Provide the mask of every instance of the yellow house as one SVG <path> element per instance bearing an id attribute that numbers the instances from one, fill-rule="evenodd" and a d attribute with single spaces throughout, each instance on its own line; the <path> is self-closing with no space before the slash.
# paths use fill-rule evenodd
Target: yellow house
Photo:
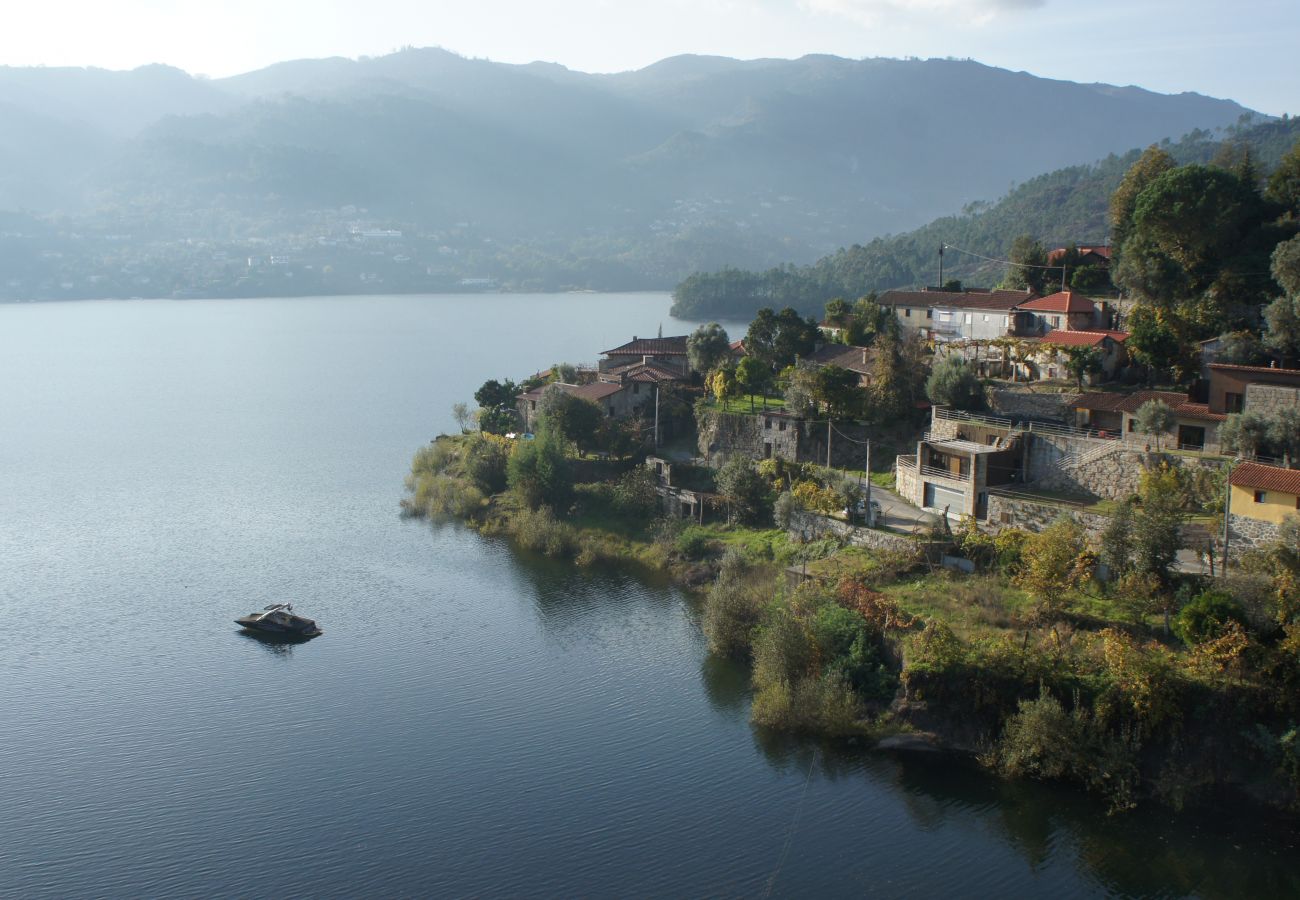
<path id="1" fill-rule="evenodd" d="M 1300 471 L 1250 462 L 1243 462 L 1233 470 L 1230 479 L 1230 509 L 1232 516 L 1278 525 L 1288 516 L 1297 514 L 1300 509 Z"/>

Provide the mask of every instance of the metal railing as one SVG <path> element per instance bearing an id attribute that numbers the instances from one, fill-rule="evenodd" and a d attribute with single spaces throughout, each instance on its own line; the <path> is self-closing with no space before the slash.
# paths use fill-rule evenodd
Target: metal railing
<path id="1" fill-rule="evenodd" d="M 896 457 L 896 465 L 900 468 L 917 469 L 917 457 L 914 453 L 908 455 L 900 455 Z"/>
<path id="2" fill-rule="evenodd" d="M 933 413 L 936 419 L 970 422 L 976 424 L 981 424 L 993 427 L 1010 429 L 1015 427 L 1014 421 L 1008 418 L 981 415 L 952 409 L 940 406 L 934 408 Z"/>
<path id="3" fill-rule="evenodd" d="M 945 478 L 950 480 L 964 482 L 969 480 L 969 474 L 962 474 L 928 465 L 921 465 L 919 468 L 920 474 L 929 477 L 938 477 Z"/>
<path id="4" fill-rule="evenodd" d="M 1066 506 L 1071 508 L 1080 509 L 1085 508 L 1091 504 L 1083 502 L 1017 491 L 999 487 L 988 487 L 986 492 L 990 495 L 1002 496 L 1015 500 L 1019 500 L 1041 504 Z"/>

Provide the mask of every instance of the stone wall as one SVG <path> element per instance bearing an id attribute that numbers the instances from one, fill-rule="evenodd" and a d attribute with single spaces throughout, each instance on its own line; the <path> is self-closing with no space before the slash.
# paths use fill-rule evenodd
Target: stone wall
<path id="1" fill-rule="evenodd" d="M 919 506 L 922 500 L 919 494 L 919 474 L 917 468 L 895 465 L 895 471 L 896 477 L 895 492 L 906 501 L 915 505 Z"/>
<path id="2" fill-rule="evenodd" d="M 1244 405 L 1247 410 L 1268 415 L 1283 409 L 1300 407 L 1300 388 L 1291 386 L 1260 384 L 1247 384 Z"/>
<path id="3" fill-rule="evenodd" d="M 1098 538 L 1110 522 L 1109 517 L 1066 506 L 1040 501 L 1009 497 L 992 492 L 988 493 L 987 520 L 980 524 L 981 529 L 994 534 L 1009 527 L 1037 533 L 1044 530 L 1064 514 L 1077 522 L 1094 538 Z"/>
<path id="4" fill-rule="evenodd" d="M 1045 393 L 1021 391 L 1005 389 L 994 389 L 989 392 L 989 402 L 991 410 L 997 415 L 1009 418 L 1044 421 L 1072 422 L 1074 417 L 1071 406 L 1078 397 L 1079 393 Z"/>
<path id="5" fill-rule="evenodd" d="M 700 453 L 716 466 L 721 460 L 736 454 L 759 461 L 769 456 L 795 462 L 825 465 L 827 461 L 827 427 L 825 423 L 810 422 L 781 415 L 758 413 L 749 414 L 709 411 L 698 415 Z M 865 426 L 849 423 L 835 423 L 831 437 L 831 462 L 834 467 L 852 469 L 861 468 L 865 461 L 865 441 L 870 433 Z"/>
<path id="6" fill-rule="evenodd" d="M 933 440 L 953 440 L 958 438 L 961 422 L 953 419 L 943 419 L 933 415 L 929 430 Z"/>
<path id="7" fill-rule="evenodd" d="M 1232 513 L 1229 517 L 1229 525 L 1232 547 L 1238 549 L 1256 549 L 1267 545 L 1277 540 L 1279 535 L 1279 527 L 1275 524 L 1248 518 Z"/>
<path id="8" fill-rule="evenodd" d="M 851 546 L 873 549 L 909 552 L 917 552 L 925 549 L 926 544 L 914 538 L 869 528 L 851 525 L 841 520 L 805 511 L 798 511 L 792 517 L 788 534 L 792 540 L 801 540 L 806 535 L 813 539 L 828 536 L 832 536 Z M 937 553 L 944 548 L 936 548 Z"/>
<path id="9" fill-rule="evenodd" d="M 1137 492 L 1143 472 L 1164 462 L 1177 466 L 1217 468 L 1223 464 L 1221 460 L 1148 452 L 1134 444 L 1115 440 L 1107 441 L 1097 439 L 1031 433 L 1029 439 L 1025 470 L 1025 483 L 1031 488 L 1116 500 L 1121 500 Z M 1062 462 L 1073 455 L 1079 461 L 1067 463 Z"/>

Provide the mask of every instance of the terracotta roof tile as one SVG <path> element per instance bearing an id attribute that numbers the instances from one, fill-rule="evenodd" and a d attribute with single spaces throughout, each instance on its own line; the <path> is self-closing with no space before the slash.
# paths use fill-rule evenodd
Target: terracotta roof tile
<path id="1" fill-rule="evenodd" d="M 873 351 L 869 348 L 832 344 L 825 344 L 802 360 L 814 366 L 837 366 L 861 374 L 870 374 L 873 357 Z"/>
<path id="2" fill-rule="evenodd" d="M 643 339 L 637 338 L 621 346 L 608 350 L 602 351 L 602 355 L 687 355 L 687 335 L 670 337 Z"/>
<path id="3" fill-rule="evenodd" d="M 1212 370 L 1217 370 L 1264 374 L 1279 375 L 1289 380 L 1300 375 L 1300 369 L 1290 369 L 1261 366 L 1250 366 L 1220 363 L 1211 363 L 1209 367 Z"/>
<path id="4" fill-rule="evenodd" d="M 1128 337 L 1128 332 L 1088 331 L 1073 331 L 1055 330 L 1037 340 L 1041 343 L 1061 347 L 1098 346 L 1107 338 L 1122 344 Z"/>
<path id="5" fill-rule="evenodd" d="M 1043 312 L 1076 313 L 1095 313 L 1096 307 L 1092 300 L 1082 294 L 1067 290 L 1044 297 L 1030 300 L 1019 305 L 1018 309 Z"/>
<path id="6" fill-rule="evenodd" d="M 1233 470 L 1230 479 L 1231 485 L 1264 490 L 1272 490 L 1300 496 L 1300 471 L 1250 462 L 1239 463 Z"/>
<path id="7" fill-rule="evenodd" d="M 961 292 L 888 290 L 881 294 L 877 302 L 884 306 L 937 307 L 948 307 L 962 309 L 993 309 L 1010 310 L 1034 297 L 1033 292 L 1000 290 L 988 291 L 965 291 Z"/>

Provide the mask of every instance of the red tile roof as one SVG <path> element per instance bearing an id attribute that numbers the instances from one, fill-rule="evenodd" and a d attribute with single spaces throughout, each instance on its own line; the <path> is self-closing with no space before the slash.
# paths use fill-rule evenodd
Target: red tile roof
<path id="1" fill-rule="evenodd" d="M 554 383 L 554 385 L 565 393 L 589 401 L 596 402 L 623 390 L 623 385 L 596 381 L 582 385 L 575 385 L 564 383 Z M 518 399 L 538 400 L 552 384 L 546 384 L 519 395 Z"/>
<path id="2" fill-rule="evenodd" d="M 1279 375 L 1289 379 L 1300 375 L 1300 369 L 1290 369 L 1261 366 L 1250 366 L 1220 363 L 1211 363 L 1209 367 L 1212 370 L 1219 370 L 1263 374 Z"/>
<path id="3" fill-rule="evenodd" d="M 877 301 L 883 306 L 928 307 L 948 307 L 960 309 L 997 310 L 1010 310 L 1036 296 L 1031 292 L 1002 290 L 950 292 L 938 291 L 912 291 L 890 290 L 883 293 Z"/>
<path id="4" fill-rule="evenodd" d="M 1077 246 L 1078 253 L 1083 257 L 1093 254 L 1109 261 L 1112 256 L 1111 248 L 1106 245 Z M 1051 264 L 1059 260 L 1065 253 L 1067 248 L 1061 247 L 1051 250 L 1048 254 L 1048 263 Z"/>
<path id="5" fill-rule="evenodd" d="M 813 353 L 804 358 L 804 362 L 817 366 L 837 366 L 864 375 L 870 375 L 873 352 L 870 348 L 832 344 L 827 344 L 820 347 Z"/>
<path id="6" fill-rule="evenodd" d="M 1250 462 L 1242 462 L 1233 469 L 1230 479 L 1231 485 L 1264 490 L 1272 490 L 1300 496 L 1300 471 Z"/>
<path id="7" fill-rule="evenodd" d="M 625 373 L 627 380 L 642 383 L 654 383 L 684 381 L 686 377 L 678 371 L 653 364 L 638 363 L 615 370 L 621 375 Z"/>
<path id="8" fill-rule="evenodd" d="M 1210 412 L 1207 405 L 1190 402 L 1187 395 L 1174 392 L 1144 390 L 1127 395 L 1114 392 L 1093 392 L 1080 395 L 1071 406 L 1076 409 L 1086 409 L 1096 411 L 1118 411 L 1135 414 L 1142 405 L 1152 400 L 1160 400 L 1170 406 L 1172 412 L 1178 416 L 1209 421 L 1222 421 L 1226 419 L 1225 415 Z"/>
<path id="9" fill-rule="evenodd" d="M 1038 339 L 1041 343 L 1061 347 L 1098 346 L 1107 338 L 1122 344 L 1129 336 L 1128 332 L 1106 331 L 1074 331 L 1054 330 L 1048 334 Z"/>
<path id="10" fill-rule="evenodd" d="M 1019 309 L 1041 312 L 1080 313 L 1095 313 L 1096 307 L 1092 300 L 1079 293 L 1067 290 L 1044 297 L 1030 300 L 1019 305 Z"/>
<path id="11" fill-rule="evenodd" d="M 609 350 L 602 351 L 602 355 L 687 355 L 687 335 L 669 337 L 644 339 L 635 338 L 626 344 Z"/>

